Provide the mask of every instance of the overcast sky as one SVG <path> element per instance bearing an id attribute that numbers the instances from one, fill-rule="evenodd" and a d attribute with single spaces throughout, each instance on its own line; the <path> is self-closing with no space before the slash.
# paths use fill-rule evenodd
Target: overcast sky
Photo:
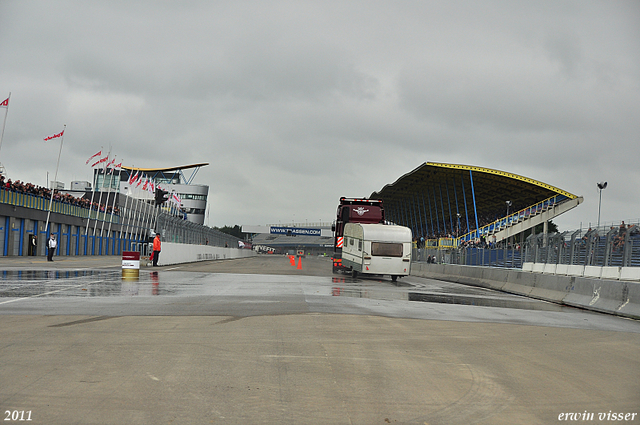
<path id="1" fill-rule="evenodd" d="M 340 196 L 367 196 L 425 162 L 457 163 L 498 169 L 536 179 L 584 197 L 584 204 L 554 220 L 563 231 L 598 221 L 598 181 L 609 181 L 603 193 L 601 221 L 640 219 L 640 1 L 630 1 L 298 1 L 58 1 L 0 0 L 0 102 L 12 93 L 0 157 L 9 177 L 44 186 L 55 172 L 59 143 L 43 143 L 44 136 L 66 129 L 58 179 L 68 187 L 74 180 L 92 180 L 86 159 L 103 147 L 132 167 L 167 167 L 208 161 L 193 183 L 209 185 L 209 226 L 332 221 Z"/>

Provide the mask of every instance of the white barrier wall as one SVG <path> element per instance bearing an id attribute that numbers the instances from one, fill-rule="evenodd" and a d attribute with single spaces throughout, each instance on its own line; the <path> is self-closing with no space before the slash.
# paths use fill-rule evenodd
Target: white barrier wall
<path id="1" fill-rule="evenodd" d="M 621 270 L 620 280 L 602 279 L 603 270 L 590 270 L 584 274 L 596 275 L 600 278 L 579 276 L 552 274 L 524 270 L 471 266 L 464 266 L 444 264 L 412 263 L 411 271 L 412 275 L 489 288 L 530 297 L 612 314 L 640 319 L 640 282 L 630 280 L 640 276 L 638 267 L 626 267 Z M 603 274 L 616 275 L 616 270 L 606 269 Z"/>
<path id="2" fill-rule="evenodd" d="M 609 266 L 605 267 L 597 266 L 592 266 L 555 264 L 535 263 L 525 262 L 522 267 L 523 271 L 560 275 L 564 275 L 611 280 L 631 280 L 640 281 L 640 267 L 627 267 Z"/>
<path id="3" fill-rule="evenodd" d="M 254 256 L 258 255 L 252 250 L 246 249 L 217 247 L 204 245 L 198 245 L 182 244 L 166 242 L 162 242 L 161 246 L 162 250 L 159 258 L 158 265 L 169 265 L 202 261 L 241 258 Z"/>

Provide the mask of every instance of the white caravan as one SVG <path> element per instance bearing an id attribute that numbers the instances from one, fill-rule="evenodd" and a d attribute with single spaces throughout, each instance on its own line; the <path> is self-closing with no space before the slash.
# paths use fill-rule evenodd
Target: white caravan
<path id="1" fill-rule="evenodd" d="M 410 228 L 394 225 L 351 223 L 346 223 L 344 229 L 344 240 L 342 252 L 342 264 L 351 270 L 352 276 L 356 277 L 358 273 L 381 275 L 390 275 L 395 282 L 398 277 L 409 275 L 411 262 L 412 234 Z"/>

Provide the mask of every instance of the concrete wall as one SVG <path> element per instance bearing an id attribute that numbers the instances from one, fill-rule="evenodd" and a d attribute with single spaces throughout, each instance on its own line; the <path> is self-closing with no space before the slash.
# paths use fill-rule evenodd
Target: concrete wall
<path id="1" fill-rule="evenodd" d="M 517 269 L 510 269 L 442 264 L 412 263 L 411 275 L 489 288 L 549 301 L 632 318 L 640 318 L 640 282 L 600 279 L 577 276 L 568 276 L 553 274 L 539 273 Z"/>
<path id="2" fill-rule="evenodd" d="M 158 265 L 167 265 L 211 260 L 241 258 L 255 256 L 257 255 L 254 250 L 233 248 L 218 247 L 203 245 L 191 245 L 166 242 L 162 242 L 162 250 L 159 259 Z"/>

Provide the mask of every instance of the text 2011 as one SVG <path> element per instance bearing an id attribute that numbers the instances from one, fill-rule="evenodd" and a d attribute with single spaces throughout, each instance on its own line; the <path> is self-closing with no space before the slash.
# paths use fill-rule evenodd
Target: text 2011
<path id="1" fill-rule="evenodd" d="M 23 411 L 14 410 L 12 411 L 8 410 L 4 412 L 6 416 L 5 415 L 4 421 L 31 421 L 31 411 Z"/>

